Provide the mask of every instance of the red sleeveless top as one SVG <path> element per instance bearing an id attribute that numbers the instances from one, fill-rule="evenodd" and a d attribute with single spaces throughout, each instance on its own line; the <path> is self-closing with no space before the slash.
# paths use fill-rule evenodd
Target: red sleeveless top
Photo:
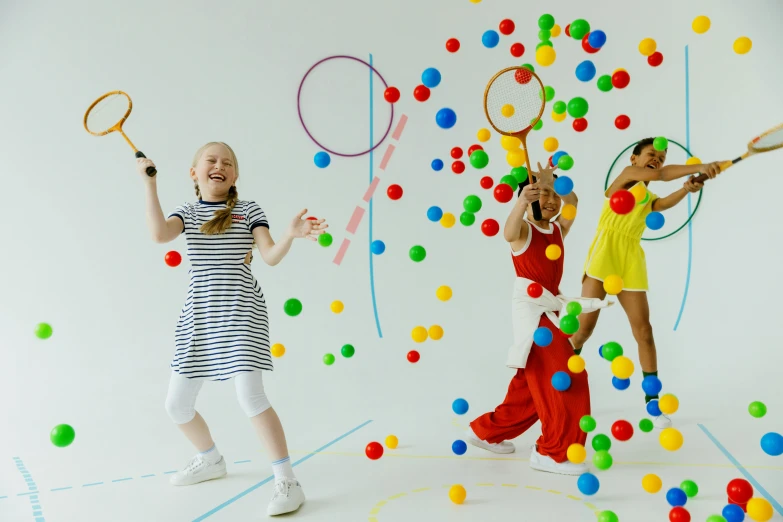
<path id="1" fill-rule="evenodd" d="M 529 227 L 529 233 L 526 245 L 518 252 L 512 252 L 512 258 L 517 277 L 523 277 L 538 282 L 554 295 L 559 295 L 559 284 L 562 278 L 564 262 L 564 247 L 561 229 L 558 222 L 550 223 L 551 229 L 545 230 L 540 228 L 526 220 Z M 547 258 L 545 252 L 547 247 L 552 244 L 558 245 L 562 251 L 560 257 L 554 261 Z"/>

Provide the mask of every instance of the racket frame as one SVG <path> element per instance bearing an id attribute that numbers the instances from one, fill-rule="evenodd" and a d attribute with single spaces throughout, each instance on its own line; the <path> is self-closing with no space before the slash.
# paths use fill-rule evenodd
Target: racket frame
<path id="1" fill-rule="evenodd" d="M 755 154 L 776 150 L 783 147 L 783 141 L 779 144 L 770 147 L 756 148 L 754 145 L 764 137 L 772 133 L 783 131 L 783 124 L 780 124 L 753 138 L 747 145 L 747 151 L 740 156 L 732 160 L 724 162 L 720 166 L 721 173 L 722 172 L 743 160 Z M 708 179 L 707 174 L 701 174 L 694 179 L 695 182 L 702 183 Z"/>

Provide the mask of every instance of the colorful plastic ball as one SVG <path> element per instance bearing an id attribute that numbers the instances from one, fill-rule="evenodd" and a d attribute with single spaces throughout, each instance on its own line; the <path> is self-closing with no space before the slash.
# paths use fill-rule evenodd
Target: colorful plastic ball
<path id="1" fill-rule="evenodd" d="M 509 186 L 514 193 L 518 188 L 519 184 L 513 174 L 508 174 L 499 179 L 499 184 L 505 184 Z"/>
<path id="2" fill-rule="evenodd" d="M 586 35 L 590 32 L 590 24 L 586 20 L 582 19 L 577 19 L 570 24 L 570 33 L 571 37 L 577 40 L 580 40 Z"/>
<path id="3" fill-rule="evenodd" d="M 551 383 L 554 389 L 558 391 L 565 391 L 569 389 L 571 384 L 571 378 L 567 373 L 562 371 L 558 371 L 553 374 L 551 379 Z"/>
<path id="4" fill-rule="evenodd" d="M 413 95 L 416 100 L 420 102 L 423 102 L 429 99 L 431 93 L 430 89 L 423 85 L 419 85 L 414 88 Z"/>
<path id="5" fill-rule="evenodd" d="M 451 213 L 446 212 L 448 213 L 444 213 L 444 215 L 440 222 L 441 226 L 445 228 L 449 228 L 453 227 L 456 222 L 456 217 Z"/>
<path id="6" fill-rule="evenodd" d="M 570 301 L 566 306 L 566 312 L 568 315 L 577 316 L 582 313 L 582 306 L 579 302 L 575 301 Z"/>
<path id="7" fill-rule="evenodd" d="M 426 256 L 426 251 L 423 246 L 418 245 L 414 245 L 409 251 L 409 256 L 412 261 L 416 262 L 420 262 L 424 260 Z"/>
<path id="8" fill-rule="evenodd" d="M 484 235 L 488 237 L 492 237 L 498 234 L 499 230 L 499 224 L 495 219 L 489 218 L 483 221 L 481 226 L 481 230 Z"/>
<path id="9" fill-rule="evenodd" d="M 554 24 L 552 28 L 551 30 L 550 28 L 551 36 L 554 38 L 558 37 L 561 33 L 561 28 L 558 24 Z"/>
<path id="10" fill-rule="evenodd" d="M 577 374 L 582 372 L 585 368 L 586 364 L 584 359 L 579 355 L 572 355 L 568 360 L 567 365 L 570 372 Z"/>
<path id="11" fill-rule="evenodd" d="M 474 213 L 468 212 L 467 211 L 460 214 L 460 223 L 464 226 L 472 226 L 475 222 L 476 218 Z"/>
<path id="12" fill-rule="evenodd" d="M 488 165 L 489 159 L 487 153 L 483 150 L 474 150 L 472 154 L 469 155 L 469 160 L 472 166 L 477 169 L 482 169 Z"/>
<path id="13" fill-rule="evenodd" d="M 570 24 L 567 24 L 564 30 L 566 36 L 571 37 L 570 28 Z"/>
<path id="14" fill-rule="evenodd" d="M 648 64 L 653 67 L 656 67 L 662 64 L 663 60 L 663 55 L 659 52 L 656 51 L 647 58 Z"/>
<path id="15" fill-rule="evenodd" d="M 605 291 L 610 295 L 618 295 L 622 291 L 623 287 L 623 282 L 621 277 L 617 275 L 610 275 L 605 278 L 603 286 Z"/>
<path id="16" fill-rule="evenodd" d="M 314 156 L 314 164 L 319 168 L 324 168 L 328 167 L 331 162 L 330 156 L 327 152 L 323 151 L 318 151 Z"/>
<path id="17" fill-rule="evenodd" d="M 436 297 L 440 300 L 444 302 L 450 300 L 453 294 L 452 289 L 448 286 L 443 285 L 436 289 Z"/>
<path id="18" fill-rule="evenodd" d="M 729 482 L 726 490 L 728 498 L 733 502 L 740 505 L 748 503 L 754 493 L 753 488 L 747 480 L 739 478 L 735 478 Z"/>
<path id="19" fill-rule="evenodd" d="M 743 36 L 734 41 L 733 48 L 734 52 L 741 55 L 748 53 L 752 47 L 752 41 L 748 38 Z"/>
<path id="20" fill-rule="evenodd" d="M 613 376 L 612 379 L 612 384 L 614 388 L 621 391 L 626 390 L 629 386 L 630 388 L 630 379 L 617 379 L 619 378 Z"/>
<path id="21" fill-rule="evenodd" d="M 582 132 L 587 129 L 588 125 L 588 121 L 584 118 L 578 118 L 574 120 L 572 125 L 574 130 L 577 132 Z"/>
<path id="22" fill-rule="evenodd" d="M 543 121 L 542 119 L 538 119 L 536 123 L 533 125 L 532 130 L 538 131 L 539 130 L 543 127 Z"/>
<path id="23" fill-rule="evenodd" d="M 459 160 L 457 160 L 452 163 L 451 169 L 454 174 L 460 174 L 464 172 L 465 170 L 465 163 Z"/>
<path id="24" fill-rule="evenodd" d="M 668 451 L 676 451 L 680 449 L 683 443 L 683 435 L 676 429 L 671 427 L 663 429 L 659 437 L 659 441 L 661 446 Z"/>
<path id="25" fill-rule="evenodd" d="M 460 485 L 453 485 L 449 490 L 449 497 L 452 502 L 456 504 L 462 504 L 465 500 L 467 495 L 466 491 L 464 487 Z"/>
<path id="26" fill-rule="evenodd" d="M 610 75 L 603 75 L 598 78 L 597 82 L 597 86 L 600 91 L 605 92 L 611 91 L 613 87 Z"/>
<path id="27" fill-rule="evenodd" d="M 494 182 L 490 176 L 485 176 L 480 179 L 480 186 L 484 189 L 488 189 L 492 188 Z"/>
<path id="28" fill-rule="evenodd" d="M 427 217 L 430 221 L 435 222 L 439 222 L 443 215 L 443 212 L 441 208 L 437 206 L 431 206 L 427 211 Z"/>
<path id="29" fill-rule="evenodd" d="M 385 442 L 386 447 L 390 449 L 396 449 L 399 443 L 398 438 L 394 435 L 390 435 L 386 437 Z"/>
<path id="30" fill-rule="evenodd" d="M 627 190 L 622 189 L 614 192 L 610 198 L 610 208 L 616 213 L 622 215 L 630 213 L 634 208 L 636 204 L 636 201 L 632 193 Z"/>
<path id="31" fill-rule="evenodd" d="M 584 35 L 581 41 L 581 45 L 583 50 L 589 54 L 594 54 L 598 52 L 600 50 L 595 48 L 590 45 L 589 40 L 590 33 L 589 33 L 585 35 Z"/>
<path id="32" fill-rule="evenodd" d="M 603 471 L 607 470 L 611 467 L 613 463 L 613 459 L 611 455 L 608 451 L 604 450 L 600 450 L 593 454 L 593 463 L 596 468 Z"/>
<path id="33" fill-rule="evenodd" d="M 564 121 L 567 115 L 565 112 L 559 114 L 557 113 L 553 110 L 551 114 L 551 116 L 552 120 L 556 122 L 560 122 Z"/>
<path id="34" fill-rule="evenodd" d="M 662 480 L 657 475 L 653 474 L 646 474 L 642 479 L 642 486 L 645 491 L 652 494 L 657 493 L 662 487 Z"/>
<path id="35" fill-rule="evenodd" d="M 303 309 L 301 301 L 295 298 L 292 298 L 287 300 L 284 304 L 284 312 L 288 315 L 292 317 L 299 315 Z"/>
<path id="36" fill-rule="evenodd" d="M 460 47 L 460 43 L 458 39 L 454 38 L 451 38 L 447 40 L 445 45 L 448 52 L 453 53 L 457 52 L 458 51 Z"/>
<path id="37" fill-rule="evenodd" d="M 403 194 L 403 190 L 401 186 L 396 184 L 391 184 L 387 189 L 387 196 L 392 200 L 399 200 Z"/>
<path id="38" fill-rule="evenodd" d="M 455 440 L 452 445 L 452 450 L 454 454 L 458 455 L 462 455 L 466 453 L 467 449 L 467 444 L 462 440 Z"/>
<path id="39" fill-rule="evenodd" d="M 376 442 L 371 442 L 366 446 L 365 450 L 366 456 L 372 460 L 377 460 L 381 458 L 383 454 L 383 447 L 380 443 Z"/>
<path id="40" fill-rule="evenodd" d="M 563 333 L 570 336 L 574 334 L 578 331 L 579 327 L 579 319 L 574 315 L 565 314 L 560 320 L 560 328 Z"/>
<path id="41" fill-rule="evenodd" d="M 421 80 L 423 85 L 431 89 L 438 86 L 441 81 L 441 73 L 435 68 L 430 67 L 424 70 L 421 76 Z"/>
<path id="42" fill-rule="evenodd" d="M 659 398 L 659 408 L 663 414 L 670 415 L 676 413 L 679 407 L 679 403 L 678 399 L 674 396 L 670 394 L 666 394 Z"/>
<path id="43" fill-rule="evenodd" d="M 453 127 L 456 123 L 457 119 L 456 113 L 452 109 L 448 108 L 441 108 L 436 114 L 436 124 L 441 128 L 445 129 L 449 129 Z"/>
<path id="44" fill-rule="evenodd" d="M 537 49 L 536 54 L 536 61 L 538 64 L 546 67 L 552 65 L 556 59 L 556 52 L 552 47 L 545 45 Z"/>
<path id="45" fill-rule="evenodd" d="M 567 109 L 569 115 L 573 118 L 581 118 L 585 116 L 588 112 L 589 107 L 588 103 L 584 98 L 580 97 L 574 97 L 568 102 Z"/>
<path id="46" fill-rule="evenodd" d="M 328 353 L 323 356 L 322 361 L 323 359 L 324 364 L 328 365 L 332 365 L 335 361 L 335 357 L 332 353 Z"/>
<path id="47" fill-rule="evenodd" d="M 476 150 L 484 150 L 482 146 L 478 144 L 474 144 L 469 147 L 467 153 L 469 158 Z"/>
<path id="48" fill-rule="evenodd" d="M 346 344 L 342 346 L 341 351 L 342 356 L 346 358 L 351 358 L 355 353 L 355 349 L 353 345 L 349 344 Z"/>
<path id="49" fill-rule="evenodd" d="M 482 44 L 487 48 L 493 48 L 497 46 L 500 38 L 498 33 L 493 30 L 488 30 L 483 33 L 482 38 Z"/>
<path id="50" fill-rule="evenodd" d="M 597 424 L 594 418 L 590 415 L 586 415 L 581 417 L 579 422 L 580 428 L 583 432 L 588 433 L 592 432 L 596 428 Z"/>
<path id="51" fill-rule="evenodd" d="M 337 300 L 334 300 L 330 305 L 330 309 L 333 313 L 337 314 L 341 313 L 344 309 L 344 305 L 341 301 Z"/>
<path id="52" fill-rule="evenodd" d="M 439 171 L 443 169 L 444 164 L 442 160 L 440 159 L 433 159 L 431 163 L 431 168 L 435 171 Z"/>
<path id="53" fill-rule="evenodd" d="M 620 379 L 628 379 L 633 373 L 634 369 L 634 365 L 632 361 L 628 358 L 624 356 L 619 356 L 613 359 L 611 364 L 611 368 L 612 374 L 616 377 Z"/>
<path id="54" fill-rule="evenodd" d="M 543 293 L 543 286 L 539 283 L 533 282 L 528 285 L 527 289 L 527 293 L 530 297 L 535 298 L 540 298 Z"/>
<path id="55" fill-rule="evenodd" d="M 539 17 L 538 22 L 538 27 L 543 30 L 550 30 L 554 27 L 555 23 L 554 17 L 550 14 L 544 14 Z"/>
<path id="56" fill-rule="evenodd" d="M 639 427 L 642 432 L 647 433 L 651 432 L 654 428 L 654 425 L 651 419 L 642 419 L 639 423 Z"/>
<path id="57" fill-rule="evenodd" d="M 462 398 L 458 398 L 453 401 L 452 405 L 452 409 L 455 414 L 459 415 L 463 415 L 467 412 L 469 408 L 469 404 L 466 400 Z"/>
<path id="58" fill-rule="evenodd" d="M 765 416 L 767 412 L 767 408 L 765 404 L 759 401 L 755 401 L 749 404 L 748 410 L 751 416 L 757 418 L 761 418 Z"/>
<path id="59" fill-rule="evenodd" d="M 577 65 L 575 70 L 575 74 L 578 80 L 585 82 L 592 80 L 595 76 L 596 72 L 596 68 L 593 62 L 589 60 L 585 60 Z"/>
<path id="60" fill-rule="evenodd" d="M 622 347 L 619 343 L 613 341 L 609 341 L 603 345 L 602 355 L 604 359 L 611 362 L 617 357 L 623 355 L 624 351 Z"/>
<path id="61" fill-rule="evenodd" d="M 641 385 L 643 390 L 645 394 L 651 396 L 655 396 L 659 394 L 662 389 L 662 384 L 660 380 L 657 376 L 653 375 L 647 375 L 643 380 Z"/>
<path id="62" fill-rule="evenodd" d="M 429 338 L 435 341 L 439 340 L 444 336 L 444 331 L 442 327 L 438 325 L 432 325 L 427 331 Z"/>
<path id="63" fill-rule="evenodd" d="M 567 154 L 560 157 L 557 163 L 558 168 L 563 169 L 561 170 L 567 171 L 572 168 L 574 164 L 574 159 L 569 155 Z"/>
<path id="64" fill-rule="evenodd" d="M 628 86 L 630 82 L 630 76 L 627 71 L 623 70 L 617 70 L 612 76 L 612 84 L 615 88 L 622 89 Z"/>
<path id="65" fill-rule="evenodd" d="M 723 519 L 721 522 L 744 522 L 745 518 L 745 513 L 742 508 L 738 505 L 734 504 L 727 504 L 723 509 L 721 514 Z M 707 522 L 717 522 L 717 520 L 713 521 L 708 518 Z"/>
<path id="66" fill-rule="evenodd" d="M 627 421 L 623 420 L 619 420 L 614 422 L 611 429 L 612 434 L 615 439 L 619 441 L 627 441 L 631 439 L 633 435 L 633 426 Z"/>
<path id="67" fill-rule="evenodd" d="M 532 64 L 529 68 L 524 66 L 530 64 L 526 64 L 520 67 L 522 68 L 516 70 L 514 74 L 515 76 L 515 81 L 521 85 L 525 85 L 529 83 L 532 79 L 532 75 L 529 73 L 534 70 L 532 70 Z"/>
<path id="68" fill-rule="evenodd" d="M 478 196 L 474 195 L 468 195 L 463 201 L 463 207 L 465 211 L 472 213 L 476 213 L 480 211 L 482 207 L 482 201 Z"/>
<path id="69" fill-rule="evenodd" d="M 544 149 L 548 152 L 553 152 L 557 150 L 559 144 L 557 139 L 554 137 L 549 137 L 544 140 L 543 145 Z"/>
<path id="70" fill-rule="evenodd" d="M 600 30 L 593 30 L 588 35 L 588 41 L 589 45 L 593 48 L 598 49 L 602 48 L 606 42 L 607 36 L 604 31 Z"/>
<path id="71" fill-rule="evenodd" d="M 666 499 L 669 504 L 674 507 L 679 506 L 684 506 L 687 501 L 687 496 L 683 490 L 679 488 L 670 488 L 666 494 Z"/>
<path id="72" fill-rule="evenodd" d="M 546 257 L 550 260 L 554 261 L 560 258 L 562 254 L 562 250 L 558 245 L 554 244 L 550 244 L 550 245 L 546 247 L 545 252 Z"/>
<path id="73" fill-rule="evenodd" d="M 538 35 L 539 40 L 543 41 L 547 41 L 550 40 L 551 36 L 551 31 L 549 30 L 548 30 L 543 29 L 539 30 Z"/>
<path id="74" fill-rule="evenodd" d="M 518 42 L 513 44 L 512 44 L 510 48 L 510 53 L 513 57 L 517 58 L 522 57 L 525 51 L 525 48 L 523 44 Z"/>
<path id="75" fill-rule="evenodd" d="M 58 424 L 50 431 L 50 440 L 52 444 L 58 447 L 67 447 L 75 440 L 75 430 L 69 424 Z"/>
<path id="76" fill-rule="evenodd" d="M 779 456 L 783 454 L 783 435 L 773 432 L 769 432 L 762 436 L 761 441 L 761 449 L 767 454 L 771 456 Z"/>
<path id="77" fill-rule="evenodd" d="M 595 494 L 599 491 L 600 483 L 597 477 L 591 473 L 585 473 L 580 475 L 577 481 L 577 486 L 580 492 L 584 495 L 590 496 Z"/>
<path id="78" fill-rule="evenodd" d="M 505 19 L 500 22 L 499 26 L 499 30 L 501 34 L 505 35 L 509 35 L 513 33 L 515 29 L 515 23 L 510 19 Z"/>
<path id="79" fill-rule="evenodd" d="M 39 323 L 35 329 L 35 335 L 40 339 L 47 339 L 52 336 L 53 330 L 51 326 L 47 323 Z"/>
<path id="80" fill-rule="evenodd" d="M 669 513 L 669 522 L 691 522 L 691 515 L 684 507 L 678 506 L 671 509 Z"/>
<path id="81" fill-rule="evenodd" d="M 561 217 L 567 220 L 572 220 L 576 217 L 577 211 L 576 207 L 571 204 L 567 204 L 562 207 L 561 213 Z"/>
<path id="82" fill-rule="evenodd" d="M 553 45 L 551 41 L 547 40 L 543 40 L 536 45 L 536 51 L 542 47 L 543 46 L 545 46 L 553 48 Z"/>
<path id="83" fill-rule="evenodd" d="M 660 136 L 655 138 L 653 142 L 653 146 L 656 151 L 663 151 L 668 149 L 668 140 L 664 137 Z"/>
<path id="84" fill-rule="evenodd" d="M 662 213 L 655 211 L 649 213 L 645 219 L 646 226 L 652 230 L 658 230 L 664 226 L 665 219 Z"/>
<path id="85" fill-rule="evenodd" d="M 594 450 L 597 451 L 609 451 L 611 448 L 611 440 L 607 435 L 603 434 L 598 434 L 593 437 L 591 444 Z"/>
<path id="86" fill-rule="evenodd" d="M 463 155 L 463 151 L 461 147 L 453 147 L 450 151 L 450 156 L 455 159 L 460 159 Z"/>
<path id="87" fill-rule="evenodd" d="M 578 464 L 582 463 L 586 458 L 586 449 L 582 444 L 574 443 L 568 446 L 567 453 L 567 457 L 569 461 L 573 463 Z"/>
<path id="88" fill-rule="evenodd" d="M 528 173 L 527 168 L 523 166 L 519 166 L 511 169 L 511 175 L 513 175 L 516 181 L 521 184 L 528 178 Z"/>
<path id="89" fill-rule="evenodd" d="M 565 113 L 567 109 L 567 104 L 563 101 L 558 101 L 553 104 L 553 111 L 556 113 L 560 114 Z"/>
<path id="90" fill-rule="evenodd" d="M 320 246 L 324 247 L 328 247 L 332 244 L 333 240 L 333 236 L 326 232 L 324 233 L 319 235 L 317 241 Z"/>
<path id="91" fill-rule="evenodd" d="M 175 267 L 179 265 L 182 261 L 182 257 L 180 253 L 176 251 L 168 251 L 164 257 L 164 261 L 167 265 L 171 267 Z"/>
<path id="92" fill-rule="evenodd" d="M 648 414 L 654 417 L 657 417 L 663 414 L 662 413 L 658 405 L 658 399 L 654 399 L 649 401 L 646 405 L 646 410 Z"/>
<path id="93" fill-rule="evenodd" d="M 285 346 L 279 343 L 275 343 L 270 347 L 270 351 L 272 356 L 277 358 L 282 357 L 285 353 Z"/>
<path id="94" fill-rule="evenodd" d="M 553 338 L 552 332 L 546 327 L 538 327 L 534 332 L 533 340 L 535 344 L 539 346 L 544 347 L 548 346 L 552 342 Z"/>
<path id="95" fill-rule="evenodd" d="M 615 127 L 620 130 L 626 130 L 630 125 L 630 118 L 626 115 L 620 115 L 615 118 Z"/>
<path id="96" fill-rule="evenodd" d="M 384 253 L 386 247 L 384 242 L 380 240 L 374 240 L 371 244 L 370 249 L 371 247 L 371 252 L 376 255 L 379 255 Z"/>
<path id="97" fill-rule="evenodd" d="M 698 486 L 694 481 L 690 480 L 685 480 L 681 483 L 680 488 L 683 492 L 684 491 L 688 498 L 693 498 L 697 496 L 699 490 Z"/>
<path id="98" fill-rule="evenodd" d="M 407 360 L 411 363 L 415 363 L 419 361 L 420 360 L 420 356 L 419 352 L 415 350 L 412 350 L 407 353 Z"/>
<path id="99" fill-rule="evenodd" d="M 648 57 L 656 52 L 657 44 L 655 40 L 651 38 L 646 38 L 641 40 L 638 47 L 639 52 L 644 56 Z"/>
<path id="100" fill-rule="evenodd" d="M 770 520 L 773 516 L 773 509 L 770 503 L 765 498 L 753 498 L 748 501 L 746 508 L 748 516 L 754 521 L 763 522 Z"/>
<path id="101" fill-rule="evenodd" d="M 485 128 L 483 128 L 478 131 L 477 132 L 477 139 L 481 142 L 486 142 L 491 138 L 491 134 L 489 130 Z"/>
<path id="102" fill-rule="evenodd" d="M 400 92 L 398 88 L 391 86 L 384 91 L 384 99 L 390 103 L 394 103 L 398 101 L 400 97 Z"/>
<path id="103" fill-rule="evenodd" d="M 709 30 L 711 23 L 710 19 L 707 16 L 701 15 L 695 18 L 692 23 L 692 30 L 698 34 L 704 34 Z"/>

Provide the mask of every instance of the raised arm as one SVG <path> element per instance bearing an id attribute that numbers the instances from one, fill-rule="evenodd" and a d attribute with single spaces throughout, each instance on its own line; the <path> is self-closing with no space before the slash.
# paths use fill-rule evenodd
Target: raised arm
<path id="1" fill-rule="evenodd" d="M 653 201 L 652 206 L 652 211 L 661 212 L 672 208 L 684 199 L 689 192 L 697 192 L 702 189 L 704 183 L 696 182 L 694 177 L 684 183 L 682 188 L 663 198 L 659 198 Z"/>
<path id="2" fill-rule="evenodd" d="M 667 182 L 682 178 L 697 173 L 705 174 L 711 179 L 720 174 L 720 166 L 721 162 L 712 162 L 714 163 L 687 165 L 670 165 L 657 169 L 643 167 L 629 166 L 625 168 L 611 186 L 616 190 L 633 182 L 644 181 L 662 181 Z"/>
<path id="3" fill-rule="evenodd" d="M 174 240 L 181 234 L 184 229 L 184 221 L 175 216 L 166 219 L 163 213 L 158 196 L 156 183 L 159 176 L 149 177 L 146 173 L 146 169 L 151 166 L 155 166 L 153 162 L 147 158 L 139 158 L 137 161 L 137 169 L 145 182 L 146 216 L 147 224 L 153 239 L 156 243 L 167 243 Z"/>

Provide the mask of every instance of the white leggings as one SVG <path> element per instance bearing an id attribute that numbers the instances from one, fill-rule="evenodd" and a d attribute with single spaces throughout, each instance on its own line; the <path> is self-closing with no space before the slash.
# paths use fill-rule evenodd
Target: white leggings
<path id="1" fill-rule="evenodd" d="M 198 394 L 204 382 L 204 379 L 190 379 L 172 371 L 165 405 L 167 413 L 176 424 L 184 424 L 190 422 L 196 415 L 195 405 Z M 234 378 L 238 402 L 248 417 L 253 417 L 262 413 L 271 407 L 264 391 L 262 371 L 240 372 Z"/>

